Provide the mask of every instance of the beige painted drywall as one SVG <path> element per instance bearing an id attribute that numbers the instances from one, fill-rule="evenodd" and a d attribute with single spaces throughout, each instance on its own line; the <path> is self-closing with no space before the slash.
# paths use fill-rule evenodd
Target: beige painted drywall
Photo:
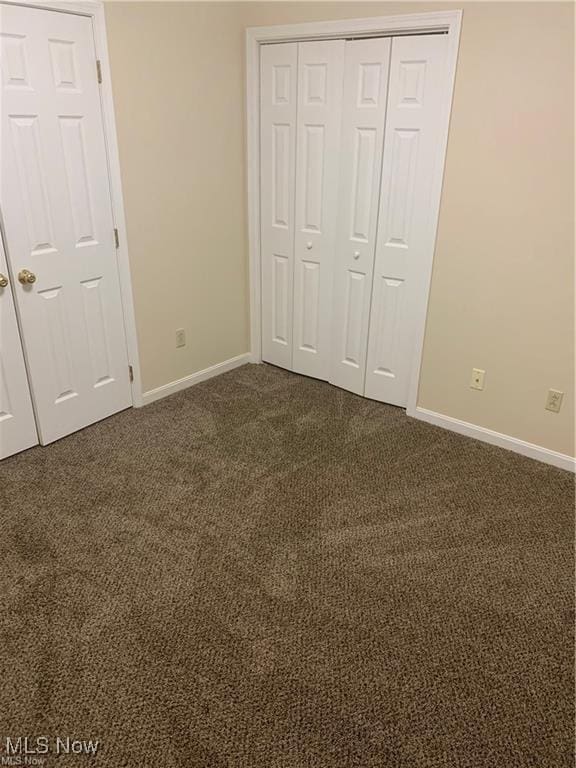
<path id="1" fill-rule="evenodd" d="M 141 366 L 144 391 L 172 382 L 249 350 L 249 314 L 247 286 L 244 163 L 244 125 L 242 51 L 242 9 L 240 5 L 169 3 L 122 3 L 106 6 L 107 29 Z M 182 349 L 175 346 L 175 331 L 180 327 L 186 330 L 187 344 Z"/>
<path id="2" fill-rule="evenodd" d="M 574 456 L 574 372 L 573 7 L 567 3 L 196 3 L 110 3 L 106 10 L 139 337 L 145 389 L 156 387 L 248 350 L 248 313 L 243 90 L 244 28 L 250 26 L 456 8 L 465 9 L 428 318 L 419 401 L 423 407 Z M 566 392 L 562 413 L 554 415 L 543 408 L 549 386 Z M 486 369 L 486 389 L 480 393 L 468 387 L 472 366 Z M 181 351 L 174 348 L 174 331 L 185 326 L 189 345 Z"/>

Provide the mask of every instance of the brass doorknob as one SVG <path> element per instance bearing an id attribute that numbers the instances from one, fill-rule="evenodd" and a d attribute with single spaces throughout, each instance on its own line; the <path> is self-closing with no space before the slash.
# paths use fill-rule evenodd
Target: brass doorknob
<path id="1" fill-rule="evenodd" d="M 6 288 L 8 285 L 8 280 L 4 275 L 0 273 L 0 288 Z"/>
<path id="2" fill-rule="evenodd" d="M 36 282 L 36 275 L 28 270 L 24 269 L 19 272 L 18 277 L 19 282 L 23 285 L 32 284 Z"/>

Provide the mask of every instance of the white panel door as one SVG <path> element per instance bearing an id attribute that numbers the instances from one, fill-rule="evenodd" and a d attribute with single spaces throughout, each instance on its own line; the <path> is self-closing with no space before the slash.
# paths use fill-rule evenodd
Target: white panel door
<path id="1" fill-rule="evenodd" d="M 294 215 L 297 69 L 298 44 L 293 43 L 262 46 L 261 53 L 261 255 L 262 283 L 262 357 L 265 361 L 290 369 L 292 365 L 293 287 L 294 257 Z"/>
<path id="2" fill-rule="evenodd" d="M 333 304 L 333 338 L 330 382 L 358 394 L 363 394 L 371 291 L 377 225 L 378 205 L 390 51 L 390 39 L 351 40 L 346 43 L 341 158 L 341 173 Z"/>
<path id="3" fill-rule="evenodd" d="M 433 235 L 434 229 L 430 213 L 430 197 L 436 161 L 440 162 L 436 149 L 439 139 L 441 101 L 447 40 L 445 35 L 394 37 L 392 49 L 378 233 L 374 274 L 365 389 L 365 396 L 400 406 L 406 406 L 411 368 L 413 362 L 415 325 L 420 307 L 425 304 L 427 279 L 424 255 L 434 247 Z"/>
<path id="4" fill-rule="evenodd" d="M 0 459 L 1 459 L 37 444 L 38 440 L 31 400 L 14 305 L 9 280 L 7 265 L 1 243 L 0 244 Z"/>
<path id="5" fill-rule="evenodd" d="M 0 7 L 0 63 L 2 71 L 2 145 L 1 204 L 5 227 L 7 254 L 14 280 L 25 269 L 37 278 L 34 282 L 14 285 L 41 441 L 43 445 L 131 405 L 131 397 L 107 165 L 92 26 L 90 18 L 59 12 L 5 5 Z"/>
<path id="6" fill-rule="evenodd" d="M 323 379 L 329 379 L 334 254 L 337 211 L 344 53 L 345 40 L 301 42 L 298 52 L 298 86 L 294 277 L 293 371 Z"/>

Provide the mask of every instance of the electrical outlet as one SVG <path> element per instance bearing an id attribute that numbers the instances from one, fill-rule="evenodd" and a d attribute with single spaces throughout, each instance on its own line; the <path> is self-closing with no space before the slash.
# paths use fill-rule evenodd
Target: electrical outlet
<path id="1" fill-rule="evenodd" d="M 561 391 L 550 389 L 548 391 L 545 408 L 550 411 L 557 413 L 560 411 L 564 393 Z"/>
<path id="2" fill-rule="evenodd" d="M 485 370 L 473 368 L 472 372 L 472 376 L 470 382 L 470 388 L 478 390 L 483 390 L 484 388 Z"/>
<path id="3" fill-rule="evenodd" d="M 176 332 L 176 347 L 183 347 L 186 345 L 186 341 L 185 330 L 183 329 L 177 329 Z"/>

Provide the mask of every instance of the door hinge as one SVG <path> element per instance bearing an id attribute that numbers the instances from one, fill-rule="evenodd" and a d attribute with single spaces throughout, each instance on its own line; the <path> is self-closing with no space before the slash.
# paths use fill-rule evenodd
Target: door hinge
<path id="1" fill-rule="evenodd" d="M 115 248 L 118 249 L 119 247 L 119 236 L 118 229 L 116 228 L 114 228 L 114 232 Z"/>
<path id="2" fill-rule="evenodd" d="M 96 60 L 97 80 L 100 85 L 102 82 L 102 77 L 101 62 L 100 60 Z"/>
<path id="3" fill-rule="evenodd" d="M 132 382 L 134 381 L 134 377 L 133 366 L 131 365 L 128 366 L 129 374 L 129 378 L 130 382 Z"/>

